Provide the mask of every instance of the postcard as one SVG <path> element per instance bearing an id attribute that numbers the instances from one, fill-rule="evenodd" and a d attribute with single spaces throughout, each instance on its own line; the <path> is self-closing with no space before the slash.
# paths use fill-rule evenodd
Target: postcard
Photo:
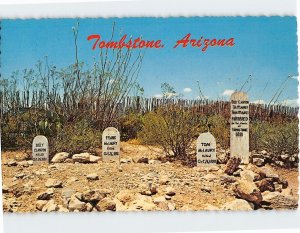
<path id="1" fill-rule="evenodd" d="M 177 211 L 196 211 L 217 210 L 222 211 L 293 210 L 298 208 L 298 167 L 299 163 L 298 92 L 297 21 L 295 16 L 250 17 L 133 17 L 105 18 L 1 19 L 1 67 L 0 90 L 1 138 L 3 211 L 16 213 L 31 212 Z"/>

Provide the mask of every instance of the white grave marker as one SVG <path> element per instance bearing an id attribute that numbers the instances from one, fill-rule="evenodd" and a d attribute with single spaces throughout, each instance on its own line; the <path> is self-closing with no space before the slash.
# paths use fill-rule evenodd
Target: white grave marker
<path id="1" fill-rule="evenodd" d="M 46 137 L 41 135 L 39 135 L 35 137 L 32 144 L 32 158 L 34 163 L 39 163 L 44 162 L 48 163 L 49 161 L 49 150 L 48 141 Z"/>
<path id="2" fill-rule="evenodd" d="M 231 121 L 230 136 L 230 143 L 231 157 L 237 157 L 241 158 L 241 162 L 244 164 L 248 164 L 249 162 L 249 105 L 249 100 L 247 94 L 243 92 L 234 92 L 231 96 L 230 100 L 231 102 L 231 118 L 230 123 Z"/>
<path id="3" fill-rule="evenodd" d="M 102 138 L 102 157 L 103 161 L 118 160 L 120 159 L 120 134 L 118 130 L 116 128 L 112 127 L 108 127 L 103 131 Z"/>
<path id="4" fill-rule="evenodd" d="M 216 165 L 217 161 L 216 152 L 216 141 L 214 137 L 211 133 L 208 132 L 200 134 L 197 140 L 197 166 L 203 166 L 212 165 Z"/>

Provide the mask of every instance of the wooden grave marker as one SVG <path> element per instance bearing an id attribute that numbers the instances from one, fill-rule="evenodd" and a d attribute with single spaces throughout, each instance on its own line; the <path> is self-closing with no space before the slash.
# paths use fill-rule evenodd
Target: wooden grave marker
<path id="1" fill-rule="evenodd" d="M 230 124 L 231 122 L 230 131 L 230 149 L 231 157 L 237 157 L 241 158 L 241 163 L 245 164 L 249 164 L 249 154 L 250 156 L 249 149 L 249 100 L 247 94 L 243 92 L 234 92 L 231 96 L 230 100 L 231 104 L 231 115 Z"/>

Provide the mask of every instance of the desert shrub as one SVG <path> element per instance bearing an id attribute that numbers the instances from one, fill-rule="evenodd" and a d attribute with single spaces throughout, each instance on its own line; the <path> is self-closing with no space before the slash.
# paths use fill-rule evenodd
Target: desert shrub
<path id="1" fill-rule="evenodd" d="M 17 147 L 19 144 L 22 148 L 26 146 L 26 143 L 22 135 L 19 131 L 20 127 L 20 125 L 16 120 L 17 117 L 15 116 L 10 117 L 6 116 L 5 123 L 3 123 L 3 120 L 5 119 L 0 119 L 2 120 L 1 125 L 1 144 L 2 148 L 9 149 L 13 149 Z"/>
<path id="2" fill-rule="evenodd" d="M 154 112 L 150 112 L 145 115 L 143 119 L 143 128 L 138 134 L 139 139 L 144 143 L 154 145 L 158 145 L 163 148 L 164 152 L 168 155 L 176 158 L 180 157 L 184 157 L 188 155 L 188 151 L 190 147 L 192 142 L 197 136 L 197 130 L 196 130 L 199 126 L 199 119 L 187 109 L 177 105 L 170 105 L 159 109 Z"/>
<path id="3" fill-rule="evenodd" d="M 53 153 L 65 151 L 71 153 L 71 154 L 89 151 L 101 146 L 101 131 L 97 130 L 89 124 L 85 119 L 79 121 L 66 124 L 60 131 L 56 136 L 51 138 L 51 145 L 52 149 L 51 151 L 53 155 Z"/>
<path id="4" fill-rule="evenodd" d="M 139 131 L 142 129 L 143 125 L 142 119 L 142 115 L 143 114 L 131 112 L 133 113 L 129 113 L 122 116 L 119 121 L 120 123 L 121 139 L 123 140 L 136 139 Z"/>
<path id="5" fill-rule="evenodd" d="M 261 150 L 265 149 L 264 143 L 263 142 L 263 138 L 268 129 L 268 127 L 271 125 L 267 122 L 264 122 L 259 121 L 251 123 L 250 124 L 250 142 L 249 140 L 250 146 L 250 150 Z"/>
<path id="6" fill-rule="evenodd" d="M 216 139 L 216 142 L 221 145 L 220 146 L 224 148 L 228 148 L 230 145 L 230 124 L 226 118 L 220 115 L 211 115 L 213 116 L 209 116 L 207 120 L 208 124 L 210 127 L 210 132 L 213 134 Z"/>
<path id="7" fill-rule="evenodd" d="M 1 122 L 2 134 L 2 144 L 3 148 L 8 149 L 30 149 L 32 145 L 33 138 L 37 135 L 44 135 L 48 138 L 54 137 L 57 133 L 64 121 L 63 116 L 59 116 L 58 114 L 40 109 L 31 109 L 22 109 L 16 112 L 9 112 L 5 114 Z"/>
<path id="8" fill-rule="evenodd" d="M 201 133 L 209 131 L 215 136 L 217 143 L 227 149 L 230 145 L 230 128 L 228 120 L 224 117 L 220 115 L 211 115 L 197 114 L 196 112 L 174 105 L 163 108 L 160 108 L 156 111 L 147 113 L 143 119 L 143 129 L 137 134 L 142 143 L 161 146 L 168 155 L 174 155 L 175 157 L 188 155 L 190 150 L 194 149 L 191 144 L 199 135 Z"/>
<path id="9" fill-rule="evenodd" d="M 293 120 L 288 122 L 287 121 L 283 122 L 256 122 L 251 124 L 250 129 L 250 141 L 251 149 L 261 150 L 265 149 L 275 154 L 281 154 L 285 153 L 292 154 L 298 153 L 298 119 Z"/>
<path id="10" fill-rule="evenodd" d="M 31 150 L 33 140 L 35 136 L 40 135 L 46 136 L 49 142 L 50 153 L 53 154 L 57 152 L 66 151 L 72 153 L 85 151 L 93 147 L 100 146 L 101 144 L 101 131 L 97 130 L 91 123 L 84 118 L 75 118 L 71 121 L 67 121 L 63 115 L 60 115 L 54 112 L 37 109 L 24 109 L 16 113 L 7 113 L 1 120 L 1 129 L 2 127 L 1 136 L 2 148 L 6 150 Z"/>

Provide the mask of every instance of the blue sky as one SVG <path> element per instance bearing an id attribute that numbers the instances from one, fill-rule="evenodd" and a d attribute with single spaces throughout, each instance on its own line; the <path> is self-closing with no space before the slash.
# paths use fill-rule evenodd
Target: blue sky
<path id="1" fill-rule="evenodd" d="M 280 85 L 289 74 L 295 77 L 289 80 L 279 101 L 289 105 L 295 105 L 297 101 L 297 84 L 298 86 L 296 17 L 200 17 L 186 18 L 180 17 L 178 18 L 134 18 L 80 19 L 80 28 L 78 40 L 79 48 L 79 58 L 87 65 L 92 64 L 93 58 L 98 56 L 100 50 L 92 50 L 92 42 L 87 41 L 87 36 L 91 34 L 100 34 L 104 39 L 109 40 L 113 22 L 116 21 L 116 32 L 115 39 L 119 39 L 124 34 L 136 37 L 142 36 L 145 40 L 163 40 L 164 49 L 147 49 L 138 81 L 145 90 L 145 96 L 159 96 L 161 92 L 161 83 L 166 82 L 173 86 L 177 92 L 182 94 L 186 98 L 197 98 L 199 94 L 196 81 L 199 81 L 203 94 L 211 99 L 227 99 L 232 90 L 239 89 L 251 73 L 253 79 L 243 90 L 249 90 L 250 101 L 262 101 L 268 103 Z M 74 63 L 74 52 L 72 28 L 76 23 L 77 19 L 44 19 L 42 20 L 2 20 L 2 74 L 4 78 L 9 76 L 13 71 L 33 67 L 38 60 L 42 59 L 47 55 L 50 63 L 60 68 Z M 204 53 L 198 48 L 173 48 L 177 40 L 183 38 L 187 33 L 191 33 L 191 37 L 197 39 L 202 36 L 209 39 L 216 38 L 235 38 L 235 47 L 211 47 Z"/>

